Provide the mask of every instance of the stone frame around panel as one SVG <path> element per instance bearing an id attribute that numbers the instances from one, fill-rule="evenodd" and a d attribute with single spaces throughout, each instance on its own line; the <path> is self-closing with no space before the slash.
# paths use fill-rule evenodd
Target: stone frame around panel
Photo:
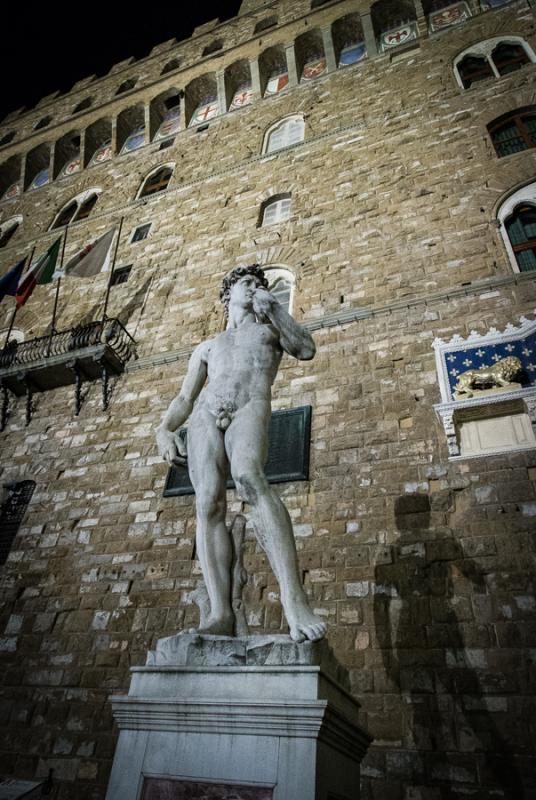
<path id="1" fill-rule="evenodd" d="M 447 357 L 451 354 L 481 345 L 490 346 L 520 342 L 536 332 L 536 308 L 532 320 L 521 316 L 518 326 L 509 323 L 502 332 L 493 327 L 483 334 L 472 331 L 467 338 L 455 334 L 448 342 L 437 337 L 432 344 L 435 351 L 436 367 L 442 401 L 434 405 L 434 409 L 444 429 L 447 439 L 449 459 L 483 457 L 494 453 L 488 452 L 463 456 L 460 451 L 456 426 L 456 413 L 473 408 L 496 407 L 497 417 L 508 413 L 508 404 L 516 400 L 522 401 L 536 434 L 536 385 L 497 392 L 493 394 L 478 395 L 465 399 L 454 399 L 448 373 Z M 496 452 L 515 452 L 519 450 L 533 449 L 532 445 L 528 447 L 514 447 L 510 450 L 502 450 Z"/>

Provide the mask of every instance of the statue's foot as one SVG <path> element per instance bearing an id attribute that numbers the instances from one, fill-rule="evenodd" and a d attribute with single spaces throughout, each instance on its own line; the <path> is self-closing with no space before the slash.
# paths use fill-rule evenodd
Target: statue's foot
<path id="1" fill-rule="evenodd" d="M 197 634 L 232 636 L 234 635 L 234 615 L 219 618 L 215 617 L 209 617 L 207 621 L 196 629 Z"/>
<path id="2" fill-rule="evenodd" d="M 307 605 L 300 605 L 298 608 L 294 609 L 292 615 L 288 614 L 287 617 L 289 624 L 291 638 L 296 642 L 311 641 L 317 641 L 321 639 L 326 635 L 328 625 L 315 615 Z"/>

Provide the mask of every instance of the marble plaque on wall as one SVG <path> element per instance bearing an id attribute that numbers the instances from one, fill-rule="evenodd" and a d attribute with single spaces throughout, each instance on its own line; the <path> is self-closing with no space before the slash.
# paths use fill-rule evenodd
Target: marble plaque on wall
<path id="1" fill-rule="evenodd" d="M 209 783 L 194 781 L 174 780 L 162 778 L 144 778 L 142 800 L 273 800 L 272 788 L 257 787 L 215 783 Z"/>

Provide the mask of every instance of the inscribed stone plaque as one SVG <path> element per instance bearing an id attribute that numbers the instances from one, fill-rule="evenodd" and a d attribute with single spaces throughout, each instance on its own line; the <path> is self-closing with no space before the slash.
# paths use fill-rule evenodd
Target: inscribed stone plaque
<path id="1" fill-rule="evenodd" d="M 145 777 L 143 787 L 142 800 L 273 800 L 272 788 L 192 781 L 175 780 L 160 778 L 149 778 Z"/>
<path id="2" fill-rule="evenodd" d="M 309 480 L 309 466 L 311 406 L 300 407 L 272 412 L 269 433 L 269 452 L 265 472 L 267 479 L 271 483 Z M 170 467 L 164 490 L 164 496 L 172 496 L 194 494 L 186 466 Z M 234 488 L 233 480 L 229 480 L 226 488 Z"/>

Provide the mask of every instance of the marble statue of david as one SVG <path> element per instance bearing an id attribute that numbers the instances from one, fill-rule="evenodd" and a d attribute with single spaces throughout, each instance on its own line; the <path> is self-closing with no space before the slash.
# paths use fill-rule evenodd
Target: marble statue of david
<path id="1" fill-rule="evenodd" d="M 231 599 L 232 545 L 226 522 L 226 482 L 229 468 L 239 497 L 249 505 L 255 533 L 269 560 L 280 587 L 281 600 L 294 641 L 319 640 L 326 634 L 326 624 L 312 612 L 301 582 L 291 521 L 287 509 L 266 479 L 264 472 L 268 451 L 268 432 L 271 414 L 271 389 L 284 351 L 299 360 L 311 360 L 316 352 L 311 336 L 282 307 L 268 290 L 266 276 L 258 265 L 235 268 L 224 280 L 220 294 L 228 320 L 227 330 L 200 344 L 192 354 L 180 393 L 171 403 L 156 433 L 159 453 L 170 465 L 185 463 L 186 452 L 177 430 L 188 419 L 188 467 L 196 498 L 197 524 L 197 550 L 210 602 L 210 617 L 198 633 L 233 636 L 235 622 Z"/>

